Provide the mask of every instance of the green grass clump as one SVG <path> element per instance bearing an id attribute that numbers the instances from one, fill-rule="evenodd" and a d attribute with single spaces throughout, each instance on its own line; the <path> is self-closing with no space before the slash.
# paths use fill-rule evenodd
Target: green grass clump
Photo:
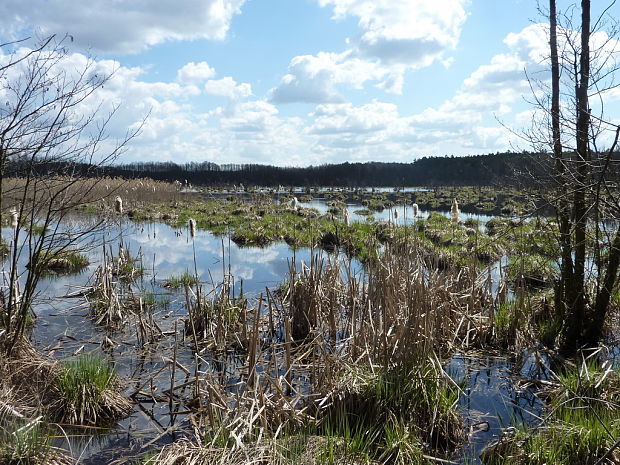
<path id="1" fill-rule="evenodd" d="M 117 394 L 118 381 L 115 369 L 102 357 L 92 354 L 84 354 L 73 360 L 64 362 L 60 373 L 55 382 L 56 391 L 59 397 L 52 408 L 53 414 L 57 421 L 71 424 L 88 425 L 103 425 L 111 423 L 124 415 L 130 408 L 128 401 Z"/>
<path id="2" fill-rule="evenodd" d="M 353 371 L 347 375 L 346 385 L 332 393 L 331 403 L 322 420 L 320 433 L 331 439 L 331 444 L 349 452 L 345 455 L 364 459 L 361 463 L 375 461 L 381 463 L 423 463 L 423 450 L 429 448 L 433 451 L 446 451 L 456 446 L 463 438 L 462 420 L 455 407 L 458 401 L 460 390 L 440 370 L 435 362 L 421 360 L 406 366 L 387 368 L 375 368 L 374 372 L 363 370 Z"/>
<path id="3" fill-rule="evenodd" d="M 374 213 L 372 210 L 365 208 L 361 208 L 363 209 L 358 209 L 354 210 L 354 212 L 355 214 L 367 217 L 372 217 Z"/>
<path id="4" fill-rule="evenodd" d="M 559 335 L 560 335 L 563 325 L 563 320 L 558 316 L 546 319 L 542 319 L 536 322 L 536 326 L 538 333 L 538 337 L 541 343 L 546 347 L 552 349 L 555 347 Z"/>
<path id="5" fill-rule="evenodd" d="M 129 249 L 121 246 L 117 257 L 113 257 L 113 263 L 112 267 L 114 276 L 123 281 L 133 281 L 144 274 L 144 269 L 141 258 L 140 256 L 132 256 Z"/>
<path id="6" fill-rule="evenodd" d="M 43 272 L 64 273 L 76 273 L 82 271 L 85 267 L 89 265 L 89 261 L 87 257 L 79 252 L 74 250 L 61 250 L 57 251 L 49 250 L 44 250 L 39 254 L 37 262 L 39 267 Z"/>
<path id="7" fill-rule="evenodd" d="M 494 453 L 485 453 L 485 463 L 495 465 L 514 464 L 541 465 L 545 464 L 564 465 L 592 465 L 598 462 L 612 447 L 620 435 L 620 380 L 617 370 L 612 370 L 608 364 L 601 365 L 591 362 L 583 363 L 580 367 L 567 369 L 564 373 L 558 375 L 559 387 L 549 393 L 549 414 L 544 423 L 533 431 L 527 428 L 518 429 L 514 438 L 495 449 Z M 615 451 L 608 455 L 605 464 L 620 463 L 620 455 Z"/>
<path id="8" fill-rule="evenodd" d="M 495 343 L 501 347 L 510 347 L 515 345 L 518 336 L 525 328 L 528 321 L 528 318 L 531 313 L 530 305 L 526 302 L 520 303 L 516 300 L 512 300 L 501 303 L 495 310 L 493 314 L 493 334 Z"/>
<path id="9" fill-rule="evenodd" d="M 186 271 L 179 275 L 172 275 L 165 280 L 164 287 L 175 289 L 183 287 L 186 285 L 190 286 L 195 286 L 198 282 L 198 278 L 193 274 L 188 271 Z"/>
<path id="10" fill-rule="evenodd" d="M 247 341 L 244 337 L 245 331 L 244 327 L 248 303 L 242 292 L 237 296 L 231 296 L 226 293 L 219 293 L 211 299 L 207 298 L 201 300 L 199 304 L 191 307 L 190 312 L 190 317 L 185 323 L 185 330 L 188 335 L 193 334 L 203 343 L 213 343 L 219 348 L 233 348 L 237 350 L 247 350 Z"/>
<path id="11" fill-rule="evenodd" d="M 38 421 L 28 422 L 24 420 L 20 420 L 19 422 L 11 421 L 0 427 L 0 463 L 8 465 L 18 465 L 47 464 L 55 454 L 52 448 L 51 433 L 48 427 Z"/>
<path id="12" fill-rule="evenodd" d="M 506 271 L 509 280 L 518 285 L 522 285 L 528 288 L 540 287 L 551 284 L 557 273 L 557 268 L 555 262 L 544 256 L 533 254 L 519 254 L 521 255 L 510 257 Z"/>

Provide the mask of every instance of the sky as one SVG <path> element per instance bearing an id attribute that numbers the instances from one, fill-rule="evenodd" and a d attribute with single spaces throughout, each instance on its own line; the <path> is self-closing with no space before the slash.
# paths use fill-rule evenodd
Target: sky
<path id="1" fill-rule="evenodd" d="M 534 95 L 526 77 L 546 82 L 544 61 L 548 48 L 543 16 L 539 14 L 535 0 L 95 0 L 2 0 L 0 7 L 0 43 L 29 36 L 70 35 L 68 60 L 61 66 L 80 68 L 90 56 L 102 73 L 114 73 L 104 87 L 94 95 L 90 108 L 105 110 L 118 105 L 110 130 L 112 139 L 148 119 L 118 162 L 153 161 L 236 163 L 258 163 L 285 166 L 364 161 L 411 161 L 423 156 L 463 155 L 526 150 L 532 148 L 522 136 L 536 112 L 532 104 Z M 613 122 L 620 118 L 620 92 L 614 90 L 605 96 L 605 108 Z M 620 6 L 614 5 L 608 12 L 611 18 L 620 17 Z M 567 2 L 559 0 L 560 8 L 567 9 Z M 0 63 L 9 52 L 0 52 Z"/>

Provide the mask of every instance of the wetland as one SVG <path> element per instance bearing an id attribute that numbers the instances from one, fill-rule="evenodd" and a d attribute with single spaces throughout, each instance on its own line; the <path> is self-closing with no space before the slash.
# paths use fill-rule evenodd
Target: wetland
<path id="1" fill-rule="evenodd" d="M 536 192 L 473 187 L 389 189 L 304 188 L 300 189 L 188 188 L 147 180 L 124 181 L 109 179 L 103 183 L 112 194 L 95 196 L 52 226 L 35 217 L 12 222 L 9 214 L 3 215 L 4 273 L 19 275 L 14 291 L 4 290 L 3 337 L 12 350 L 3 352 L 0 389 L 0 463 L 174 464 L 207 463 L 462 463 L 617 463 L 618 428 L 617 293 L 604 345 L 575 359 L 563 359 L 557 351 L 563 323 L 553 309 L 553 287 L 558 275 L 558 223 L 536 207 Z M 40 271 L 22 338 L 11 339 L 10 294 L 16 300 L 28 286 L 28 270 Z M 59 248 L 49 247 L 34 260 L 32 238 L 49 237 L 49 228 L 66 242 Z"/>

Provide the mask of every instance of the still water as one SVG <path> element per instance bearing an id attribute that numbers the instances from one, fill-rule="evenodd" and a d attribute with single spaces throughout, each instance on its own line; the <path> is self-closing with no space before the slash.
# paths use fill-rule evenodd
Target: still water
<path id="1" fill-rule="evenodd" d="M 286 278 L 292 263 L 309 263 L 313 252 L 307 248 L 294 250 L 283 242 L 264 247 L 239 247 L 227 238 L 201 231 L 191 240 L 187 228 L 175 228 L 161 223 L 136 223 L 126 220 L 112 219 L 92 239 L 97 243 L 104 243 L 116 255 L 120 242 L 140 259 L 145 270 L 144 277 L 126 291 L 152 295 L 158 303 L 155 317 L 165 335 L 146 348 L 136 343 L 135 324 L 130 323 L 124 331 L 111 331 L 95 326 L 82 297 L 67 297 L 84 290 L 102 259 L 102 245 L 84 250 L 91 263 L 81 274 L 69 276 L 50 276 L 40 282 L 40 294 L 34 309 L 37 317 L 32 336 L 35 343 L 44 352 L 61 359 L 92 351 L 103 352 L 112 360 L 125 383 L 125 394 L 130 395 L 139 391 L 144 380 L 151 378 L 156 389 L 163 390 L 172 383 L 179 384 L 186 380 L 186 374 L 179 369 L 171 381 L 166 359 L 173 357 L 173 348 L 181 337 L 186 313 L 183 293 L 165 288 L 166 278 L 186 272 L 197 273 L 206 289 L 214 289 L 227 278 L 233 283 L 236 294 L 242 289 L 253 305 L 258 295 L 276 287 Z M 521 395 L 513 384 L 515 361 L 502 358 L 469 358 L 456 355 L 448 364 L 447 371 L 465 386 L 459 405 L 468 425 L 472 428 L 471 441 L 460 453 L 458 460 L 468 457 L 468 463 L 476 463 L 482 447 L 501 433 L 502 429 L 517 421 L 534 421 L 541 406 L 527 393 Z M 142 447 L 166 443 L 183 434 L 183 427 L 166 434 L 167 428 L 180 420 L 165 402 L 143 400 L 137 403 L 131 416 L 120 422 L 116 429 L 92 436 L 91 432 L 69 435 L 59 441 L 59 446 L 67 449 L 84 463 L 97 464 L 107 463 L 114 458 L 140 452 Z M 201 375 L 226 371 L 230 383 L 235 384 L 235 366 L 244 362 L 225 355 L 199 357 L 199 371 Z M 408 224 L 415 222 L 410 207 L 399 206 L 374 214 L 376 220 Z M 175 350 L 175 356 L 181 365 L 191 367 L 194 363 L 194 355 L 188 343 Z M 328 208 L 326 201 L 316 200 L 303 205 L 325 213 Z M 353 221 L 366 221 L 366 217 L 353 213 L 361 205 L 348 205 Z M 353 260 L 350 265 L 355 273 L 363 273 L 361 265 Z M 479 215 L 474 218 L 484 222 L 491 218 Z M 73 222 L 92 221 L 88 218 L 75 218 Z M 4 238 L 12 233 L 8 230 L 3 230 Z M 429 212 L 421 212 L 420 217 L 426 217 Z M 463 214 L 461 218 L 466 219 L 472 215 Z"/>

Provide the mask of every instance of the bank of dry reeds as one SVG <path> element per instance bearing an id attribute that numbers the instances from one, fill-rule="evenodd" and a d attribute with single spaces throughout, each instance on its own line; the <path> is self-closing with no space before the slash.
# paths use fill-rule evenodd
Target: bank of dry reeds
<path id="1" fill-rule="evenodd" d="M 314 256 L 309 264 L 302 264 L 299 273 L 292 268 L 289 274 L 286 299 L 290 313 L 293 340 L 301 340 L 311 335 L 320 333 L 334 342 L 341 340 L 354 359 L 364 352 L 371 362 L 387 365 L 422 353 L 471 348 L 485 341 L 489 334 L 489 310 L 493 297 L 488 293 L 487 276 L 474 266 L 441 270 L 429 268 L 423 256 L 413 247 L 400 246 L 395 250 L 388 247 L 379 260 L 369 261 L 364 274 L 353 274 L 350 266 L 337 260 Z"/>
<path id="2" fill-rule="evenodd" d="M 259 457 L 262 463 L 319 463 L 326 453 L 336 453 L 335 463 L 432 463 L 432 458 L 452 449 L 464 438 L 463 423 L 455 407 L 460 391 L 433 354 L 476 346 L 487 336 L 490 324 L 486 312 L 490 302 L 483 276 L 475 268 L 447 271 L 430 270 L 415 249 L 393 250 L 388 246 L 380 258 L 368 264 L 364 272 L 355 272 L 348 261 L 315 253 L 308 264 L 291 264 L 287 282 L 275 294 L 267 289 L 254 304 L 242 310 L 229 310 L 235 304 L 226 285 L 210 296 L 186 286 L 185 291 L 190 313 L 185 330 L 191 344 L 196 344 L 198 365 L 206 352 L 218 368 L 218 374 L 197 375 L 169 390 L 178 393 L 173 402 L 190 414 L 192 424 L 199 425 L 200 434 L 194 442 L 183 441 L 166 447 L 147 463 L 251 463 Z M 227 365 L 231 349 L 240 362 Z M 290 449 L 292 443 L 303 444 L 293 453 Z M 230 344 L 234 334 L 239 344 Z M 189 384 L 193 388 L 180 395 Z"/>
<path id="3" fill-rule="evenodd" d="M 122 178 L 102 177 L 69 178 L 65 177 L 49 177 L 40 182 L 27 182 L 26 178 L 13 177 L 3 178 L 2 188 L 3 206 L 7 211 L 11 208 L 19 208 L 19 203 L 26 199 L 36 199 L 37 204 L 45 205 L 51 202 L 58 203 L 60 209 L 64 203 L 72 208 L 90 204 L 100 211 L 114 212 L 115 198 L 119 195 L 125 203 L 124 209 L 129 215 L 134 207 L 150 202 L 172 201 L 179 199 L 179 188 L 176 184 L 144 178 L 127 180 Z M 31 208 L 35 213 L 39 207 L 32 205 Z M 25 211 L 30 212 L 28 206 Z"/>

